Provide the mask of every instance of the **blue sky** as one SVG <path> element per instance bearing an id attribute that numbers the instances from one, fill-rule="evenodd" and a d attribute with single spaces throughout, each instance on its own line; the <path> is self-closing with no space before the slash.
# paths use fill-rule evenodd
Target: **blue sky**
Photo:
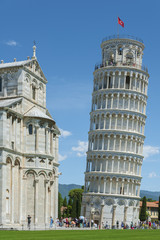
<path id="1" fill-rule="evenodd" d="M 87 149 L 87 144 L 89 125 L 89 113 L 91 109 L 91 95 L 93 87 L 93 75 L 94 65 L 101 60 L 101 52 L 100 45 L 103 38 L 117 33 L 117 15 L 124 21 L 125 27 L 119 29 L 121 34 L 129 34 L 143 39 L 146 47 L 144 53 L 143 63 L 148 66 L 150 77 L 149 84 L 147 112 L 147 120 L 145 132 L 146 138 L 144 152 L 145 157 L 142 169 L 142 176 L 143 176 L 141 189 L 160 191 L 160 126 L 159 122 L 160 114 L 160 79 L 159 75 L 160 63 L 159 59 L 160 53 L 160 24 L 159 16 L 160 2 L 157 0 L 150 1 L 138 0 L 131 1 L 125 0 L 116 0 L 112 1 L 102 0 L 83 0 L 79 1 L 75 0 L 44 1 L 40 0 L 31 1 L 17 0 L 1 0 L 1 27 L 0 50 L 0 57 L 6 62 L 10 62 L 17 57 L 17 61 L 27 59 L 27 56 L 32 56 L 32 51 L 33 41 L 35 40 L 37 44 L 37 58 L 48 81 L 47 88 L 47 107 L 60 128 L 62 129 L 62 135 L 59 142 L 59 148 L 61 164 L 59 170 L 62 174 L 59 179 L 59 183 L 71 183 L 84 184 L 84 174 L 86 163 L 86 158 L 85 153 Z"/>

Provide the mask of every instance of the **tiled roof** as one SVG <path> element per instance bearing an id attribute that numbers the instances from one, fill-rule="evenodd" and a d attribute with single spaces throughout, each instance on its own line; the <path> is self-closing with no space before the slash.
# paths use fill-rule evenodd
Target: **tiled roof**
<path id="1" fill-rule="evenodd" d="M 158 207 L 158 203 L 160 202 L 156 201 L 154 202 L 146 202 L 146 206 L 149 207 L 159 208 Z M 142 201 L 140 201 L 140 207 L 142 207 Z"/>

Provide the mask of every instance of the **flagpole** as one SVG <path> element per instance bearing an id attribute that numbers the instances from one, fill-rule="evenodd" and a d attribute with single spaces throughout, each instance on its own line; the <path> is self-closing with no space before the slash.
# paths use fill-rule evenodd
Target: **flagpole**
<path id="1" fill-rule="evenodd" d="M 117 38 L 119 38 L 119 28 L 118 17 L 117 18 Z"/>

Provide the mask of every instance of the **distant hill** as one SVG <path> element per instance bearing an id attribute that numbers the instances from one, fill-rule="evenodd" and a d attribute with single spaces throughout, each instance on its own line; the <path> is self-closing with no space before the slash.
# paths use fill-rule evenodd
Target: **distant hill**
<path id="1" fill-rule="evenodd" d="M 146 196 L 146 198 L 152 198 L 154 200 L 159 200 L 160 192 L 155 192 L 143 190 L 141 190 L 140 193 L 140 197 L 142 197 Z"/>
<path id="2" fill-rule="evenodd" d="M 66 195 L 67 199 L 68 199 L 68 195 L 69 191 L 73 189 L 79 188 L 83 187 L 81 185 L 73 184 L 59 184 L 59 191 L 61 194 L 63 199 Z"/>
<path id="3" fill-rule="evenodd" d="M 68 200 L 68 194 L 71 189 L 81 188 L 82 187 L 81 185 L 73 184 L 59 184 L 59 191 L 61 194 L 63 199 L 66 196 Z M 140 193 L 140 197 L 142 197 L 146 196 L 146 198 L 152 198 L 154 200 L 159 200 L 160 192 L 155 192 L 143 190 L 141 190 Z"/>

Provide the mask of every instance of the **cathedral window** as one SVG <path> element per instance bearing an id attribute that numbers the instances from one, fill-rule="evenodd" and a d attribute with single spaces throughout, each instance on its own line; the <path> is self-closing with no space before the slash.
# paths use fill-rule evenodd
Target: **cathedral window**
<path id="1" fill-rule="evenodd" d="M 32 99 L 34 99 L 35 101 L 36 97 L 36 88 L 33 84 L 32 87 Z"/>
<path id="2" fill-rule="evenodd" d="M 12 141 L 11 144 L 12 150 L 14 150 L 14 141 Z"/>
<path id="3" fill-rule="evenodd" d="M 0 76 L 0 92 L 2 92 L 2 78 Z"/>
<path id="4" fill-rule="evenodd" d="M 28 128 L 29 134 L 30 135 L 34 134 L 33 133 L 33 125 L 31 123 Z"/>

